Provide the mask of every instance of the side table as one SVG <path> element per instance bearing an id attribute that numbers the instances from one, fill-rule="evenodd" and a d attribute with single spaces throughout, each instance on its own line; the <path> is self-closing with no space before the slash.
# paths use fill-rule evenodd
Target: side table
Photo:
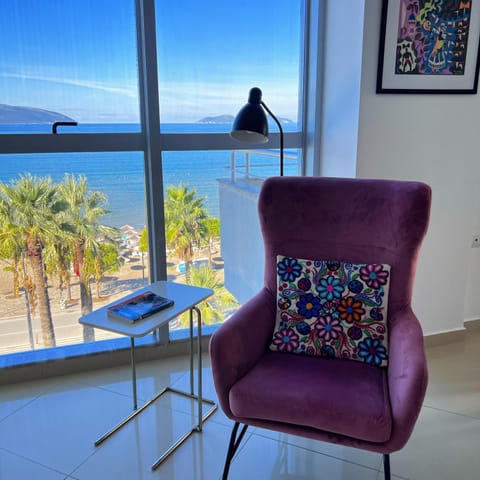
<path id="1" fill-rule="evenodd" d="M 133 402 L 133 412 L 121 422 L 94 442 L 97 447 L 131 420 L 167 392 L 184 396 L 197 401 L 198 407 L 198 422 L 176 442 L 158 458 L 152 466 L 153 471 L 195 432 L 202 432 L 203 423 L 216 411 L 217 407 L 214 401 L 203 398 L 202 387 L 202 357 L 201 334 L 201 313 L 197 306 L 201 302 L 213 294 L 211 289 L 163 281 L 151 284 L 106 306 L 100 308 L 80 318 L 79 323 L 125 335 L 130 337 Z M 142 337 L 166 324 L 186 310 L 190 310 L 189 336 L 190 344 L 190 391 L 187 392 L 169 387 L 165 388 L 139 408 L 137 408 L 136 368 L 135 355 L 135 338 Z M 107 308 L 111 305 L 127 299 L 146 291 L 151 291 L 157 294 L 174 300 L 174 306 L 134 323 L 111 317 L 107 315 Z M 194 393 L 194 350 L 193 311 L 197 317 L 197 333 L 198 337 L 197 350 L 197 374 L 198 392 Z M 210 409 L 203 416 L 203 403 L 211 405 Z"/>

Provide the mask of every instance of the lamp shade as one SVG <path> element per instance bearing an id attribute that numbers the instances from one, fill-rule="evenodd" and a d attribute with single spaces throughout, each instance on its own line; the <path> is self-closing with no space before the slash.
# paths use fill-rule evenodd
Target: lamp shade
<path id="1" fill-rule="evenodd" d="M 248 102 L 239 112 L 235 118 L 230 136 L 235 139 L 243 142 L 256 143 L 264 143 L 268 141 L 268 124 L 266 115 L 261 102 L 262 93 L 259 88 L 255 87 L 250 90 Z"/>

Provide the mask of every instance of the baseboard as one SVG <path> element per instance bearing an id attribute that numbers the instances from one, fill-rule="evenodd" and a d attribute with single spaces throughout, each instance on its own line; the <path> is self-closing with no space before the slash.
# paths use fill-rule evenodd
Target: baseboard
<path id="1" fill-rule="evenodd" d="M 466 320 L 464 323 L 466 330 L 471 331 L 480 330 L 480 319 L 469 319 L 471 320 Z"/>
<path id="2" fill-rule="evenodd" d="M 85 351 L 80 355 L 74 355 L 62 358 L 44 358 L 43 361 L 20 362 L 9 367 L 1 366 L 0 386 L 10 384 L 66 375 L 99 369 L 131 365 L 131 354 L 128 339 L 122 338 L 102 342 L 124 341 L 122 347 L 98 352 L 88 351 L 96 346 L 95 343 L 78 345 Z M 181 355 L 186 357 L 189 352 L 190 345 L 187 338 L 164 344 L 153 344 L 137 346 L 135 350 L 136 363 Z M 202 335 L 202 352 L 207 353 L 210 335 Z M 55 349 L 43 349 L 44 356 L 49 357 L 49 350 L 54 353 Z M 4 363 L 8 363 L 8 358 L 6 354 Z"/>
<path id="3" fill-rule="evenodd" d="M 425 347 L 434 347 L 448 344 L 458 342 L 464 341 L 466 333 L 466 328 L 460 329 L 428 335 L 424 336 L 424 341 Z"/>
<path id="4" fill-rule="evenodd" d="M 424 342 L 426 347 L 432 347 L 444 345 L 452 343 L 464 341 L 465 337 L 469 332 L 474 331 L 480 331 L 480 319 L 470 319 L 464 321 L 464 327 L 459 329 L 427 335 L 424 338 Z"/>

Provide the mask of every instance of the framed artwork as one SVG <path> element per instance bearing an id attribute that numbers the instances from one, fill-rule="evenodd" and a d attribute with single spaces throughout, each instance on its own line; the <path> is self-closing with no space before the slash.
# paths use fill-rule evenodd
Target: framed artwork
<path id="1" fill-rule="evenodd" d="M 383 0 L 376 93 L 472 94 L 477 93 L 480 61 L 479 49 L 480 37 L 480 0 Z"/>

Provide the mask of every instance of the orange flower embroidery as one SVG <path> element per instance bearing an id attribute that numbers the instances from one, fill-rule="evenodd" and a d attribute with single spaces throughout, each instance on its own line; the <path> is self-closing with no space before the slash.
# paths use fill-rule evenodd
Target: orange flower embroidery
<path id="1" fill-rule="evenodd" d="M 354 297 L 350 296 L 342 299 L 338 308 L 339 315 L 341 319 L 349 323 L 360 320 L 362 315 L 365 313 L 365 309 L 362 308 L 362 301 L 356 301 Z"/>

